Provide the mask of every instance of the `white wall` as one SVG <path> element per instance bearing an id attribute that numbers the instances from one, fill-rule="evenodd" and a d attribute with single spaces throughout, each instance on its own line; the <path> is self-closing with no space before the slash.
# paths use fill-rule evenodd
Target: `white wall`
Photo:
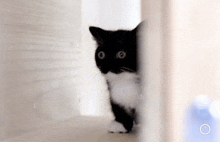
<path id="1" fill-rule="evenodd" d="M 220 34 L 220 21 L 219 17 L 220 11 L 220 2 L 217 0 L 205 1 L 207 0 L 197 0 L 193 1 L 187 0 L 174 0 L 172 4 L 172 23 L 171 27 L 172 39 L 171 43 L 172 47 L 172 86 L 171 90 L 172 96 L 172 103 L 171 112 L 173 113 L 172 117 L 172 121 L 174 122 L 172 133 L 173 135 L 172 140 L 176 142 L 176 141 L 180 141 L 183 136 L 183 118 L 186 108 L 195 97 L 201 95 L 207 95 L 212 99 L 216 99 L 220 101 L 220 78 L 219 74 L 220 64 L 220 42 L 219 38 Z"/>
<path id="2" fill-rule="evenodd" d="M 59 121 L 67 119 L 79 114 L 79 107 L 77 95 L 77 82 L 79 75 L 78 69 L 80 68 L 79 60 L 81 49 L 81 5 L 80 1 L 64 0 L 63 1 L 57 0 L 48 1 L 40 0 L 31 1 L 27 0 L 2 0 L 0 3 L 0 46 L 1 56 L 0 60 L 1 66 L 1 93 L 0 101 L 1 107 L 0 111 L 3 112 L 0 119 L 1 123 L 1 132 L 5 133 L 3 137 L 8 137 L 12 135 L 18 135 L 30 128 L 43 126 L 47 122 Z"/>
<path id="3" fill-rule="evenodd" d="M 145 24 L 142 28 L 140 43 L 141 47 L 140 48 L 141 73 L 143 98 L 142 103 L 142 111 L 141 115 L 142 119 L 142 125 L 140 135 L 141 142 L 162 142 L 166 141 L 165 138 L 165 131 L 164 133 L 165 126 L 164 111 L 166 111 L 165 100 L 167 99 L 166 94 L 164 90 L 165 87 L 164 82 L 164 76 L 166 76 L 165 71 L 164 73 L 164 68 L 166 64 L 163 54 L 165 48 L 168 49 L 164 41 L 164 27 L 165 29 L 164 20 L 164 15 L 166 14 L 164 10 L 163 3 L 164 0 L 142 0 L 142 19 L 146 20 Z"/>
<path id="4" fill-rule="evenodd" d="M 67 0 L 61 1 L 57 0 L 47 1 L 39 0 L 35 1 L 23 0 L 4 0 L 0 2 L 0 12 L 1 16 L 0 21 L 0 46 L 1 56 L 0 60 L 1 68 L 0 72 L 1 82 L 1 95 L 0 100 L 2 117 L 0 118 L 1 132 L 5 138 L 22 133 L 32 128 L 39 127 L 47 123 L 63 120 L 73 117 L 80 114 L 87 115 L 102 115 L 111 114 L 108 99 L 108 93 L 106 89 L 105 82 L 95 65 L 94 58 L 95 44 L 88 29 L 90 25 L 102 27 L 108 29 L 116 29 L 120 28 L 127 29 L 133 29 L 140 21 L 140 1 L 126 0 L 116 1 L 87 0 L 79 1 Z"/>
<path id="5" fill-rule="evenodd" d="M 143 62 L 144 71 L 147 72 L 144 78 L 146 83 L 146 89 L 144 89 L 147 96 L 146 101 L 145 120 L 145 124 L 143 136 L 145 141 L 164 142 L 162 141 L 176 142 L 180 142 L 184 141 L 184 125 L 187 108 L 198 95 L 206 95 L 212 99 L 220 101 L 220 77 L 219 72 L 220 66 L 220 44 L 219 40 L 220 30 L 220 22 L 219 18 L 220 10 L 220 2 L 217 0 L 205 1 L 207 0 L 173 0 L 169 1 L 163 0 L 147 0 L 149 1 L 142 0 L 143 7 L 142 12 L 143 18 L 147 18 L 148 22 L 145 37 L 148 41 L 143 42 L 148 49 L 142 52 L 147 56 Z"/>
<path id="6" fill-rule="evenodd" d="M 140 21 L 140 1 L 116 0 L 84 0 L 82 1 L 68 0 L 61 1 L 57 0 L 46 1 L 42 0 L 31 1 L 27 0 L 2 0 L 0 3 L 0 48 L 1 54 L 0 62 L 1 66 L 0 75 L 1 86 L 0 109 L 2 117 L 0 117 L 1 131 L 4 138 L 18 135 L 33 128 L 40 127 L 46 124 L 67 119 L 76 116 L 80 114 L 85 115 L 111 115 L 108 97 L 108 91 L 106 90 L 105 81 L 96 67 L 94 59 L 95 44 L 87 27 L 91 25 L 113 30 L 121 28 L 126 29 L 133 29 Z"/>

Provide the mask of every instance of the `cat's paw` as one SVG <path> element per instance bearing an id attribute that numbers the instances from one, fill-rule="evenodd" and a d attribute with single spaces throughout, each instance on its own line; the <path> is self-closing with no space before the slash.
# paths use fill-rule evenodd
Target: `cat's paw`
<path id="1" fill-rule="evenodd" d="M 110 123 L 108 130 L 108 132 L 113 133 L 127 133 L 127 131 L 124 127 L 123 124 L 120 123 L 114 120 Z"/>

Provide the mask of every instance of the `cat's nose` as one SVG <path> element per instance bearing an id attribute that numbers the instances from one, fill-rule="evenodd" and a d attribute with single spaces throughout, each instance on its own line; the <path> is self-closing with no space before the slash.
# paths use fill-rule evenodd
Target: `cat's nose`
<path id="1" fill-rule="evenodd" d="M 104 74 L 106 74 L 110 71 L 106 70 L 103 70 L 101 72 Z"/>
<path id="2" fill-rule="evenodd" d="M 112 68 L 110 71 L 117 74 L 122 72 L 123 71 L 119 69 L 121 68 Z"/>
<path id="3" fill-rule="evenodd" d="M 103 68 L 99 68 L 100 70 L 103 74 L 107 74 L 110 70 L 111 69 Z"/>

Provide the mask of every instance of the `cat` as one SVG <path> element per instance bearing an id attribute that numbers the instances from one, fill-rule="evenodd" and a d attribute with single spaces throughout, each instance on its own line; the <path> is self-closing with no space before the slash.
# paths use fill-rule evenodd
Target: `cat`
<path id="1" fill-rule="evenodd" d="M 96 27 L 90 26 L 89 30 L 97 44 L 97 47 L 95 53 L 95 58 L 96 64 L 98 68 L 106 79 L 106 83 L 107 83 L 110 96 L 110 100 L 111 108 L 115 118 L 109 125 L 108 132 L 115 133 L 129 133 L 132 129 L 134 122 L 137 123 L 138 117 L 137 110 L 138 100 L 140 93 L 140 79 L 138 73 L 138 58 L 137 54 L 138 48 L 138 29 L 140 28 L 141 22 L 137 27 L 132 30 L 120 30 L 114 31 L 106 30 Z"/>

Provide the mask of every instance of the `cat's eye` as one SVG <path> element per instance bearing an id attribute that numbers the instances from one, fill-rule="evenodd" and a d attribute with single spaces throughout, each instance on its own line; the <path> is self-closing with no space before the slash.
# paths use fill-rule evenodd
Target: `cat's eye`
<path id="1" fill-rule="evenodd" d="M 126 57 L 126 53 L 123 51 L 119 51 L 116 55 L 117 58 L 122 59 Z"/>
<path id="2" fill-rule="evenodd" d="M 105 57 L 105 53 L 102 51 L 101 50 L 98 54 L 99 59 L 104 59 Z"/>

